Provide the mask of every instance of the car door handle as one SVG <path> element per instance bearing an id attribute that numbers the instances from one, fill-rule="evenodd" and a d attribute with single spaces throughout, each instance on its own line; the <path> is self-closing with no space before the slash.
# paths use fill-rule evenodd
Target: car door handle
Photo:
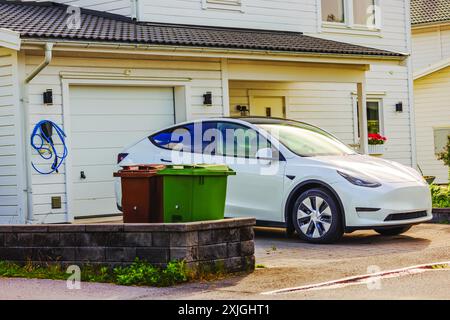
<path id="1" fill-rule="evenodd" d="M 172 163 L 172 161 L 163 159 L 160 159 L 160 161 L 167 163 Z"/>

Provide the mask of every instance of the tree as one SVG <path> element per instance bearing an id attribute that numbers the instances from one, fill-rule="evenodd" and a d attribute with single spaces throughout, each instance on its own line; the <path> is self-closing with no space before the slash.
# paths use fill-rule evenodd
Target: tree
<path id="1" fill-rule="evenodd" d="M 450 179 L 450 136 L 449 134 L 447 144 L 443 151 L 442 152 L 438 154 L 438 159 L 443 161 L 445 165 L 449 167 L 449 181 Z"/>

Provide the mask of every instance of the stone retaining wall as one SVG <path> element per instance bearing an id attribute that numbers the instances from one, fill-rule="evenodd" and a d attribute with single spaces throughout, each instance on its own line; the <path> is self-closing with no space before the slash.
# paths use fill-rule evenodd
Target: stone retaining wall
<path id="1" fill-rule="evenodd" d="M 433 211 L 433 220 L 430 222 L 437 223 L 446 223 L 450 222 L 450 208 L 434 208 Z"/>
<path id="2" fill-rule="evenodd" d="M 29 261 L 35 263 L 60 263 L 64 265 L 104 265 L 112 267 L 122 265 L 129 265 L 137 258 L 158 266 L 162 266 L 173 260 L 185 260 L 190 268 L 194 270 L 218 270 L 227 272 L 250 271 L 254 269 L 255 262 L 254 253 L 254 232 L 255 218 L 244 218 L 215 221 L 173 224 L 108 224 L 86 225 L 14 225 L 0 226 L 0 261 L 9 261 L 22 264 Z"/>

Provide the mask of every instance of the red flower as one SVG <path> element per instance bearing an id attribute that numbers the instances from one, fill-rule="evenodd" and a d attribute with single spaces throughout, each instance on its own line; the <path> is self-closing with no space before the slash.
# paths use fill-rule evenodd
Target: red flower
<path id="1" fill-rule="evenodd" d="M 378 133 L 370 133 L 369 135 L 368 133 L 369 144 L 385 144 L 383 143 L 387 141 L 387 138 L 383 136 Z"/>

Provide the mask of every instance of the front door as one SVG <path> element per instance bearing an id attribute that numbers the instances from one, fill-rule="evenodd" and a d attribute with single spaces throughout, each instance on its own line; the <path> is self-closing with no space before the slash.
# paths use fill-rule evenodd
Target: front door
<path id="1" fill-rule="evenodd" d="M 250 111 L 250 116 L 274 117 L 281 118 L 285 118 L 285 97 L 254 97 L 251 102 Z"/>

